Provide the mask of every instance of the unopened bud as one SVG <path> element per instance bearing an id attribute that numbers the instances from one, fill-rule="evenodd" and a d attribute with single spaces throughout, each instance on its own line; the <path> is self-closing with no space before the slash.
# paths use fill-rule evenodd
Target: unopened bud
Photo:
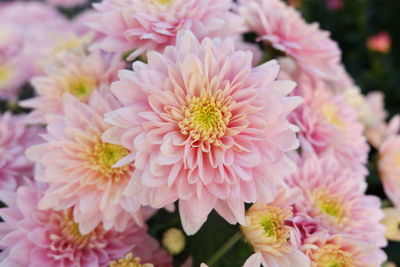
<path id="1" fill-rule="evenodd" d="M 176 228 L 172 228 L 167 231 L 164 234 L 162 239 L 162 243 L 164 247 L 170 254 L 175 255 L 179 254 L 180 253 L 184 250 L 186 242 L 186 240 L 185 236 L 182 231 Z"/>

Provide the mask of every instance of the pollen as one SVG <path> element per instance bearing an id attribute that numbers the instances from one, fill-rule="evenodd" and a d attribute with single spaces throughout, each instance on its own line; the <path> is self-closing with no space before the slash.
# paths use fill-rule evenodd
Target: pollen
<path id="1" fill-rule="evenodd" d="M 5 82 L 11 77 L 11 71 L 9 67 L 5 65 L 0 65 L 0 83 Z"/>
<path id="2" fill-rule="evenodd" d="M 68 83 L 67 88 L 68 86 L 67 91 L 82 101 L 86 101 L 90 96 L 93 91 L 97 86 L 96 80 L 92 77 L 88 76 L 79 76 L 81 77 L 74 78 Z"/>
<path id="3" fill-rule="evenodd" d="M 186 98 L 188 105 L 182 107 L 184 117 L 178 124 L 181 130 L 181 134 L 188 135 L 195 141 L 201 141 L 216 145 L 217 146 L 221 144 L 219 139 L 225 135 L 229 122 L 232 116 L 229 110 L 230 110 L 231 99 L 225 99 L 224 95 L 220 90 L 214 95 L 207 91 L 203 91 L 200 96 L 188 96 Z"/>
<path id="4" fill-rule="evenodd" d="M 321 212 L 322 212 L 328 215 L 337 219 L 341 219 L 342 218 L 344 214 L 344 210 L 341 203 L 340 199 L 338 197 L 330 195 L 331 194 L 320 194 L 317 199 L 316 203 Z"/>
<path id="5" fill-rule="evenodd" d="M 60 226 L 61 232 L 63 236 L 69 243 L 74 245 L 75 247 L 82 248 L 87 246 L 91 241 L 93 237 L 93 234 L 91 233 L 84 235 L 79 231 L 79 224 L 77 223 L 73 220 L 72 211 L 69 209 L 63 211 L 63 218 L 60 222 Z"/>
<path id="6" fill-rule="evenodd" d="M 344 127 L 344 125 L 342 121 L 338 115 L 337 112 L 336 108 L 332 105 L 331 104 L 327 104 L 322 107 L 322 112 L 325 118 L 329 123 L 333 125 L 337 128 L 339 129 L 343 129 Z"/>
<path id="7" fill-rule="evenodd" d="M 112 261 L 109 263 L 109 267 L 152 267 L 155 265 L 148 263 L 143 264 L 141 263 L 141 259 L 138 257 L 134 257 L 132 253 L 128 253 L 124 258 L 114 261 Z"/>
<path id="8" fill-rule="evenodd" d="M 157 3 L 163 5 L 171 5 L 173 2 L 173 0 L 153 0 Z"/>
<path id="9" fill-rule="evenodd" d="M 355 265 L 352 258 L 353 258 L 351 254 L 336 247 L 335 245 L 327 244 L 320 248 L 314 256 L 313 254 L 314 263 L 315 261 L 317 267 L 354 267 Z"/>
<path id="10" fill-rule="evenodd" d="M 113 165 L 119 161 L 120 159 L 129 154 L 129 151 L 122 146 L 113 144 L 106 143 L 99 141 L 94 147 L 92 154 L 90 158 L 92 163 L 91 165 L 92 169 L 99 171 L 106 177 L 112 177 L 116 179 L 122 175 L 124 175 L 127 170 L 128 166 L 114 168 Z"/>

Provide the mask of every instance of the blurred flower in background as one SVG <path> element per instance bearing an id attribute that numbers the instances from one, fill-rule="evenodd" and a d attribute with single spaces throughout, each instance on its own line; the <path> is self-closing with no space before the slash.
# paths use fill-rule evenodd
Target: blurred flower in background
<path id="1" fill-rule="evenodd" d="M 368 48 L 372 51 L 383 53 L 389 53 L 391 50 L 392 43 L 392 39 L 388 32 L 384 31 L 382 31 L 375 35 L 371 36 L 367 39 L 367 44 Z"/>

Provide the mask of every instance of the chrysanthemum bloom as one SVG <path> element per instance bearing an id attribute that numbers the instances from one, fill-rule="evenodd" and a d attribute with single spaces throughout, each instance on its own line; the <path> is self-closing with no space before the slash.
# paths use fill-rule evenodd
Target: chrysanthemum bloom
<path id="1" fill-rule="evenodd" d="M 39 134 L 42 130 L 38 127 L 28 127 L 25 115 L 12 115 L 8 112 L 0 115 L 0 190 L 14 190 L 18 184 L 20 185 L 24 177 L 32 177 L 33 173 L 33 163 L 27 159 L 24 153 L 26 149 L 32 145 L 40 142 Z"/>
<path id="2" fill-rule="evenodd" d="M 293 215 L 291 206 L 298 196 L 295 191 L 291 192 L 281 191 L 275 200 L 268 204 L 253 204 L 246 213 L 246 224 L 241 227 L 246 239 L 254 249 L 255 253 L 251 255 L 244 265 L 244 267 L 259 267 L 261 264 L 266 267 L 294 266 L 305 267 L 310 265 L 309 259 L 301 252 L 297 248 L 291 244 L 291 238 L 298 235 L 294 233 L 295 228 L 290 227 L 288 221 L 292 219 Z"/>
<path id="3" fill-rule="evenodd" d="M 329 33 L 325 31 L 320 30 L 318 24 L 309 24 L 304 21 L 299 12 L 292 7 L 288 6 L 281 0 L 241 0 L 240 3 L 239 11 L 246 21 L 248 28 L 258 34 L 258 40 L 271 44 L 274 48 L 283 52 L 297 61 L 300 67 L 314 75 L 330 80 L 334 80 L 336 71 L 340 66 L 339 64 L 341 55 L 340 50 L 335 42 L 329 38 Z"/>
<path id="4" fill-rule="evenodd" d="M 93 92 L 87 104 L 81 102 L 70 94 L 64 96 L 64 115 L 54 119 L 47 127 L 48 132 L 45 138 L 46 143 L 28 148 L 27 153 L 29 158 L 43 166 L 44 172 L 34 176 L 36 180 L 49 183 L 49 187 L 39 205 L 42 209 L 53 208 L 59 210 L 76 206 L 73 219 L 79 223 L 80 231 L 84 234 L 91 232 L 101 221 L 105 229 L 110 229 L 114 226 L 120 231 L 125 229 L 132 215 L 140 222 L 140 216 L 136 212 L 140 205 L 132 198 L 123 197 L 122 192 L 126 186 L 134 170 L 134 165 L 125 165 L 121 167 L 114 167 L 115 163 L 129 155 L 129 151 L 122 146 L 101 142 L 101 134 L 111 126 L 103 121 L 103 114 L 120 107 L 119 103 L 111 94 L 108 88 L 102 88 L 98 91 Z"/>
<path id="5" fill-rule="evenodd" d="M 102 85 L 108 85 L 115 80 L 119 70 L 123 68 L 124 64 L 118 55 L 107 54 L 97 51 L 87 55 L 71 53 L 66 56 L 61 63 L 59 61 L 46 69 L 46 75 L 33 78 L 32 83 L 38 96 L 21 102 L 22 107 L 35 109 L 29 116 L 32 122 L 45 122 L 48 115 L 62 114 L 62 97 L 66 92 L 73 95 L 82 102 L 87 102 L 93 92 L 97 90 Z"/>
<path id="6" fill-rule="evenodd" d="M 195 233 L 205 221 L 210 211 L 214 208 L 230 223 L 244 222 L 244 202 L 269 201 L 275 197 L 277 184 L 282 176 L 292 171 L 295 167 L 285 153 L 297 149 L 298 143 L 295 134 L 287 120 L 287 115 L 301 102 L 301 98 L 285 96 L 294 88 L 294 83 L 287 81 L 275 81 L 279 68 L 275 61 L 268 62 L 256 68 L 251 67 L 252 57 L 250 52 L 236 51 L 232 40 L 206 39 L 200 43 L 190 31 L 184 31 L 178 34 L 177 47 L 167 47 L 163 55 L 156 52 L 148 53 L 148 64 L 138 62 L 133 64 L 133 71 L 120 71 L 120 80 L 112 84 L 112 91 L 123 104 L 123 108 L 107 114 L 106 121 L 115 126 L 107 130 L 103 136 L 104 141 L 124 146 L 129 150 L 137 168 L 144 172 L 137 178 L 133 179 L 123 194 L 129 195 L 139 191 L 144 192 L 143 203 L 158 207 L 162 207 L 178 199 L 181 217 L 185 231 L 190 234 Z"/>
<path id="7" fill-rule="evenodd" d="M 369 147 L 363 134 L 364 128 L 358 117 L 356 110 L 346 103 L 344 96 L 340 94 L 334 95 L 329 87 L 327 87 L 325 82 L 317 79 L 313 79 L 306 75 L 302 75 L 298 80 L 298 94 L 304 98 L 304 105 L 294 111 L 291 115 L 292 122 L 300 128 L 299 136 L 303 150 L 312 151 L 318 155 L 327 151 L 331 150 L 342 165 L 356 171 L 359 171 L 365 174 L 367 171 L 364 165 L 367 161 Z"/>
<path id="8" fill-rule="evenodd" d="M 161 250 L 157 242 L 146 233 L 147 227 L 140 227 L 130 220 L 125 231 L 119 232 L 114 229 L 106 230 L 101 224 L 90 232 L 85 234 L 80 233 L 78 224 L 72 218 L 72 208 L 61 211 L 47 210 L 38 210 L 37 205 L 42 193 L 36 189 L 23 186 L 18 189 L 16 198 L 8 198 L 6 202 L 9 207 L 0 210 L 0 215 L 4 221 L 1 225 L 1 238 L 0 245 L 3 250 L 0 256 L 1 260 L 0 265 L 18 267 L 26 266 L 37 267 L 43 266 L 50 267 L 76 266 L 87 267 L 95 266 L 108 267 L 109 262 L 123 257 L 126 253 L 131 252 L 145 262 L 164 262 L 169 264 L 154 266 L 171 266 L 171 258 Z"/>
<path id="9" fill-rule="evenodd" d="M 202 39 L 206 37 L 227 37 L 242 33 L 244 29 L 243 22 L 240 16 L 230 11 L 232 4 L 232 0 L 221 0 L 217 1 L 209 0 L 149 0 L 145 1 L 139 0 L 103 0 L 103 3 L 93 5 L 98 12 L 98 16 L 89 24 L 93 29 L 104 34 L 105 38 L 99 41 L 97 45 L 106 51 L 119 52 L 129 51 L 137 49 L 131 56 L 132 58 L 150 50 L 162 51 L 166 46 L 175 44 L 177 34 L 179 30 L 189 29 L 194 33 L 197 38 Z"/>
<path id="10" fill-rule="evenodd" d="M 343 168 L 332 154 L 324 154 L 318 156 L 311 154 L 303 157 L 302 161 L 298 165 L 298 171 L 290 177 L 288 183 L 301 190 L 302 194 L 296 201 L 294 205 L 296 212 L 306 214 L 314 219 L 331 233 L 344 233 L 363 240 L 378 247 L 383 247 L 387 243 L 384 237 L 384 226 L 379 223 L 384 215 L 380 207 L 380 201 L 378 197 L 365 195 L 366 185 L 363 177 L 359 174 L 349 169 Z"/>
<path id="11" fill-rule="evenodd" d="M 302 249 L 307 256 L 311 259 L 311 267 L 343 266 L 360 267 L 379 267 L 386 260 L 386 256 L 384 252 L 369 244 L 345 235 L 335 235 L 331 236 L 317 235 L 315 237 L 311 237 L 306 244 L 303 245 Z"/>
<path id="12" fill-rule="evenodd" d="M 392 44 L 392 40 L 390 34 L 387 32 L 383 31 L 379 33 L 368 38 L 366 44 L 367 46 L 370 50 L 382 53 L 389 53 L 391 49 Z"/>
<path id="13" fill-rule="evenodd" d="M 389 137 L 384 141 L 379 150 L 379 157 L 378 164 L 380 176 L 386 193 L 387 195 L 395 205 L 395 206 L 400 207 L 400 135 L 395 135 Z"/>
<path id="14" fill-rule="evenodd" d="M 46 0 L 46 2 L 53 5 L 62 7 L 67 8 L 71 8 L 80 5 L 84 4 L 89 1 L 85 0 Z"/>
<path id="15" fill-rule="evenodd" d="M 384 208 L 383 210 L 385 214 L 385 216 L 382 221 L 382 223 L 386 226 L 386 230 L 385 235 L 388 240 L 395 241 L 400 241 L 400 227 L 399 229 L 400 221 L 400 210 L 397 208 Z"/>

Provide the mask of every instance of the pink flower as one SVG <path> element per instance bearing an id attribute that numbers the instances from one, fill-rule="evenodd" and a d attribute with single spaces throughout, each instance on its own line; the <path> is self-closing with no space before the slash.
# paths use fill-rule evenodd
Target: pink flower
<path id="1" fill-rule="evenodd" d="M 329 33 L 325 31 L 320 30 L 318 24 L 307 24 L 293 7 L 287 6 L 282 0 L 241 0 L 239 9 L 240 13 L 244 18 L 248 26 L 249 30 L 256 32 L 259 37 L 258 39 L 270 44 L 276 49 L 295 59 L 301 68 L 314 75 L 330 80 L 335 80 L 335 75 L 338 71 L 341 53 L 336 43 L 329 38 Z"/>
<path id="2" fill-rule="evenodd" d="M 172 266 L 170 257 L 160 249 L 158 243 L 146 233 L 147 227 L 139 227 L 130 220 L 124 232 L 119 232 L 114 229 L 106 230 L 101 224 L 90 232 L 85 234 L 79 232 L 78 224 L 72 220 L 73 209 L 71 208 L 62 211 L 48 210 L 41 210 L 37 208 L 38 201 L 42 197 L 42 193 L 36 189 L 24 186 L 19 188 L 16 195 L 16 199 L 8 197 L 6 202 L 9 207 L 0 209 L 0 214 L 4 222 L 0 223 L 2 231 L 0 245 L 3 250 L 0 255 L 1 261 L 0 265 L 4 266 L 23 267 L 21 266 L 39 267 L 46 266 L 50 267 L 75 266 L 89 267 L 93 266 L 106 267 L 112 261 L 122 257 L 130 251 L 144 262 L 158 263 L 154 266 L 165 267 Z"/>
<path id="3" fill-rule="evenodd" d="M 298 171 L 290 177 L 289 182 L 293 187 L 301 190 L 302 194 L 296 200 L 294 206 L 297 214 L 306 214 L 313 219 L 320 225 L 332 234 L 347 234 L 379 247 L 385 246 L 387 242 L 384 237 L 384 228 L 380 221 L 384 215 L 380 207 L 380 201 L 378 197 L 365 195 L 365 190 L 367 185 L 360 174 L 344 168 L 339 164 L 334 156 L 330 154 L 325 154 L 317 156 L 313 154 L 306 154 L 298 164 Z"/>
<path id="4" fill-rule="evenodd" d="M 57 62 L 46 68 L 46 75 L 33 78 L 32 83 L 38 96 L 21 102 L 22 107 L 35 109 L 29 116 L 31 122 L 46 122 L 46 117 L 58 114 L 62 114 L 62 98 L 65 93 L 70 93 L 83 102 L 87 102 L 93 92 L 97 90 L 102 85 L 108 85 L 116 79 L 117 73 L 124 65 L 120 58 L 120 55 L 115 55 L 103 53 L 96 51 L 88 55 L 70 53 L 63 58 L 62 62 Z"/>
<path id="5" fill-rule="evenodd" d="M 46 0 L 46 2 L 52 5 L 58 6 L 66 8 L 71 8 L 80 5 L 84 4 L 88 1 L 86 0 Z"/>
<path id="6" fill-rule="evenodd" d="M 0 190 L 15 190 L 17 186 L 23 182 L 23 178 L 26 177 L 32 178 L 33 173 L 33 163 L 27 159 L 24 153 L 28 147 L 39 142 L 40 138 L 38 136 L 41 132 L 40 127 L 28 127 L 25 115 L 13 115 L 8 112 L 0 115 Z"/>
<path id="7" fill-rule="evenodd" d="M 333 10 L 338 10 L 343 8 L 344 7 L 344 3 L 343 0 L 326 0 L 326 5 L 328 9 Z"/>
<path id="8" fill-rule="evenodd" d="M 130 51 L 136 48 L 136 51 L 131 55 L 131 59 L 141 54 L 146 51 L 154 50 L 161 51 L 167 46 L 175 43 L 178 31 L 182 29 L 189 29 L 200 39 L 207 37 L 227 37 L 243 32 L 244 29 L 242 19 L 237 15 L 230 11 L 232 4 L 231 0 L 221 0 L 217 1 L 209 0 L 152 0 L 144 2 L 141 0 L 103 0 L 103 2 L 94 6 L 99 15 L 90 24 L 93 29 L 106 35 L 104 39 L 98 42 L 98 46 L 106 51 L 119 52 Z"/>
<path id="9" fill-rule="evenodd" d="M 391 37 L 389 33 L 385 31 L 382 31 L 377 34 L 372 36 L 367 39 L 367 46 L 370 50 L 382 53 L 389 53 L 391 49 L 391 46 L 392 42 Z"/>
<path id="10" fill-rule="evenodd" d="M 134 197 L 124 197 L 122 192 L 130 179 L 139 179 L 135 176 L 131 177 L 135 167 L 132 165 L 114 166 L 121 158 L 126 161 L 131 157 L 125 158 L 130 152 L 121 146 L 101 142 L 101 134 L 111 126 L 103 121 L 103 114 L 120 107 L 119 103 L 111 94 L 108 88 L 102 88 L 98 91 L 94 91 L 86 104 L 81 102 L 76 98 L 68 94 L 64 96 L 64 115 L 53 119 L 48 125 L 44 143 L 40 145 L 31 147 L 27 152 L 28 157 L 42 166 L 44 170 L 35 177 L 38 181 L 46 182 L 50 185 L 38 206 L 43 209 L 52 208 L 59 210 L 70 208 L 75 205 L 74 214 L 74 220 L 79 223 L 80 231 L 84 234 L 91 232 L 101 223 L 107 231 L 113 227 L 120 231 L 126 228 L 132 216 L 141 223 L 141 215 L 137 213 L 140 206 Z"/>
<path id="11" fill-rule="evenodd" d="M 358 119 L 357 111 L 346 102 L 344 96 L 340 94 L 334 95 L 331 88 L 328 87 L 326 83 L 318 79 L 314 79 L 304 73 L 296 80 L 299 86 L 296 93 L 303 97 L 305 102 L 301 107 L 295 110 L 291 115 L 292 122 L 300 128 L 299 137 L 302 144 L 302 149 L 316 153 L 318 155 L 327 151 L 332 151 L 342 166 L 347 167 L 355 171 L 366 173 L 367 171 L 364 165 L 367 161 L 369 147 L 363 134 L 364 128 Z"/>
<path id="12" fill-rule="evenodd" d="M 259 267 L 261 263 L 265 267 L 293 266 L 306 267 L 310 266 L 310 261 L 302 252 L 292 245 L 292 239 L 299 235 L 299 233 L 295 233 L 296 229 L 291 227 L 288 222 L 292 219 L 293 215 L 292 210 L 292 205 L 298 195 L 296 190 L 290 191 L 282 190 L 273 201 L 267 204 L 261 204 L 257 203 L 251 206 L 246 213 L 246 224 L 241 227 L 246 239 L 254 249 L 255 253 L 249 257 L 243 267 Z"/>
<path id="13" fill-rule="evenodd" d="M 163 55 L 156 52 L 148 53 L 148 65 L 137 61 L 133 65 L 133 72 L 126 70 L 120 72 L 120 80 L 112 84 L 112 91 L 122 103 L 124 107 L 108 114 L 105 121 L 115 126 L 106 131 L 103 137 L 104 141 L 124 146 L 131 151 L 131 159 L 135 161 L 135 166 L 142 172 L 139 177 L 131 180 L 123 194 L 129 195 L 142 191 L 142 201 L 155 207 L 162 207 L 179 199 L 179 209 L 185 231 L 190 234 L 195 233 L 206 220 L 213 207 L 230 223 L 244 223 L 244 204 L 258 201 L 269 202 L 275 197 L 277 184 L 281 183 L 281 177 L 293 171 L 295 167 L 285 153 L 297 149 L 298 143 L 295 134 L 287 120 L 287 115 L 301 102 L 301 98 L 285 96 L 293 89 L 294 85 L 291 81 L 275 81 L 280 67 L 274 60 L 255 68 L 251 67 L 252 57 L 250 52 L 234 51 L 233 40 L 205 39 L 200 43 L 190 31 L 183 31 L 178 34 L 177 47 L 167 47 Z"/>
<path id="14" fill-rule="evenodd" d="M 396 206 L 396 207 L 400 207 L 400 150 L 400 135 L 394 135 L 387 138 L 382 144 L 379 149 L 379 159 L 378 164 L 380 175 L 385 191 L 387 195 Z"/>
<path id="15" fill-rule="evenodd" d="M 308 240 L 302 247 L 302 249 L 307 256 L 311 259 L 311 267 L 340 266 L 369 267 L 373 267 L 380 266 L 386 259 L 385 253 L 381 250 L 377 249 L 372 245 L 346 235 L 325 235 L 320 234 L 310 237 Z"/>

